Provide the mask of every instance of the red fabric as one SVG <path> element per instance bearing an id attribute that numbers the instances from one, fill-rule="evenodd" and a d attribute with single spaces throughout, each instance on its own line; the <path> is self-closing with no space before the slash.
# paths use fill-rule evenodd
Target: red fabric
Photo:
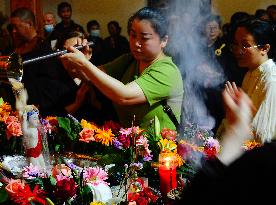
<path id="1" fill-rule="evenodd" d="M 40 132 L 38 130 L 38 142 L 36 146 L 36 147 L 28 149 L 26 149 L 26 155 L 27 157 L 31 157 L 36 158 L 41 154 L 43 146 L 42 148 L 42 141 Z"/>

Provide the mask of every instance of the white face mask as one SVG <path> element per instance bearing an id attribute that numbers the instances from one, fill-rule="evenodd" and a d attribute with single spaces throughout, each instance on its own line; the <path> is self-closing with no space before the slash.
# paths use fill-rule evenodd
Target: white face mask
<path id="1" fill-rule="evenodd" d="M 90 35 L 94 37 L 100 37 L 100 30 L 90 30 Z"/>
<path id="2" fill-rule="evenodd" d="M 51 33 L 54 29 L 54 25 L 52 24 L 47 24 L 49 25 L 45 25 L 44 28 L 47 33 Z"/>

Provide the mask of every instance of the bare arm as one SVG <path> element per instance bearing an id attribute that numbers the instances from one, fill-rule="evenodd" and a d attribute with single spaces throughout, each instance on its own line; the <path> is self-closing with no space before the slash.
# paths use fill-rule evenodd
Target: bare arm
<path id="1" fill-rule="evenodd" d="M 65 68 L 70 71 L 70 70 L 75 69 L 81 74 L 85 76 L 102 92 L 109 98 L 116 103 L 123 105 L 130 105 L 142 103 L 146 102 L 146 98 L 142 90 L 137 83 L 133 82 L 126 85 L 114 78 L 108 75 L 103 71 L 95 66 L 85 58 L 84 54 L 72 47 L 68 49 L 73 53 L 69 53 L 62 56 L 61 57 L 62 62 Z"/>

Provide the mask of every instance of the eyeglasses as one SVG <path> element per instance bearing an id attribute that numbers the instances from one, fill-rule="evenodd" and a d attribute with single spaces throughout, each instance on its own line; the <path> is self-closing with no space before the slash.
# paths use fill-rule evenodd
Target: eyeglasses
<path id="1" fill-rule="evenodd" d="M 208 31 L 218 31 L 221 29 L 217 26 L 209 26 L 205 29 Z"/>
<path id="2" fill-rule="evenodd" d="M 258 48 L 262 46 L 261 45 L 245 46 L 246 45 L 231 44 L 230 47 L 230 51 L 233 52 L 237 51 L 239 49 L 240 54 L 245 54 L 247 50 L 254 48 Z"/>

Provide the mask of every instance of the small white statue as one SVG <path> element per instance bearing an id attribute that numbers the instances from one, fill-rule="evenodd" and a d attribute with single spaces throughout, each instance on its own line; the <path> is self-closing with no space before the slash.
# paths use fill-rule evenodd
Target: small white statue
<path id="1" fill-rule="evenodd" d="M 27 92 L 24 88 L 19 90 L 16 96 L 16 107 L 19 113 L 19 115 L 21 122 L 21 127 L 23 135 L 23 144 L 25 149 L 25 153 L 27 158 L 27 161 L 31 164 L 38 167 L 42 170 L 45 170 L 46 166 L 45 167 L 45 162 L 42 152 L 43 154 L 43 141 L 42 134 L 39 128 L 41 126 L 39 118 L 39 110 L 33 105 L 27 105 Z"/>

